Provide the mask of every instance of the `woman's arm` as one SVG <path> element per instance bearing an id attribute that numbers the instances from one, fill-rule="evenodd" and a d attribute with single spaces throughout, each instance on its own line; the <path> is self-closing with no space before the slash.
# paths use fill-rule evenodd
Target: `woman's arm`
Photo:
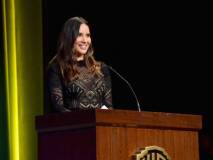
<path id="1" fill-rule="evenodd" d="M 51 103 L 54 109 L 59 112 L 70 112 L 70 110 L 64 107 L 63 92 L 62 82 L 61 81 L 60 70 L 57 64 L 53 64 L 48 68 L 47 79 L 47 84 L 49 96 Z"/>
<path id="2" fill-rule="evenodd" d="M 102 63 L 102 72 L 104 75 L 104 82 L 105 86 L 103 100 L 103 105 L 104 105 L 109 108 L 112 109 L 113 109 L 112 100 L 112 93 L 111 78 L 110 73 L 106 64 Z"/>

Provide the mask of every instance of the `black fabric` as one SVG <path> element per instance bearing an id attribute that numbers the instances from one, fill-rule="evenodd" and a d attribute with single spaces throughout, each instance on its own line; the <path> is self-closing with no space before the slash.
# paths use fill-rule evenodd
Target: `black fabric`
<path id="1" fill-rule="evenodd" d="M 77 109 L 84 109 L 99 108 L 104 105 L 110 108 L 113 108 L 112 104 L 111 83 L 111 79 L 110 74 L 107 67 L 104 63 L 101 63 L 101 71 L 104 76 L 98 76 L 94 74 L 90 74 L 86 68 L 83 62 L 79 62 L 78 66 L 80 71 L 80 77 L 66 84 L 61 74 L 58 64 L 54 62 L 49 66 L 47 74 L 47 78 L 48 96 L 51 102 L 51 106 L 57 111 L 62 112 L 68 112 Z"/>

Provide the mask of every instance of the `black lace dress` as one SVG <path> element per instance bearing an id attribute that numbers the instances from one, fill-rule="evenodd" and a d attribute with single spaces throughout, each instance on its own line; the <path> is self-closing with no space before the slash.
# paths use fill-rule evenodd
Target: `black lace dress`
<path id="1" fill-rule="evenodd" d="M 51 104 L 56 111 L 61 112 L 67 112 L 78 109 L 84 109 L 99 108 L 104 105 L 108 107 L 108 108 L 112 108 L 112 104 L 111 83 L 111 79 L 110 74 L 107 67 L 104 63 L 101 63 L 101 71 L 104 75 L 100 77 L 100 76 L 88 74 L 88 70 L 87 70 L 83 61 L 78 63 L 78 68 L 80 69 L 80 73 L 79 78 L 72 81 L 66 84 L 61 74 L 58 64 L 52 63 L 49 68 L 47 73 L 47 82 L 48 92 L 51 102 Z"/>

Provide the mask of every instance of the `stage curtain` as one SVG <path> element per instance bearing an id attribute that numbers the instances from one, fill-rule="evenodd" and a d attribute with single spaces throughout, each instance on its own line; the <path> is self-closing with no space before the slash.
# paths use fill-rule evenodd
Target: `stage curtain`
<path id="1" fill-rule="evenodd" d="M 4 122 L 1 126 L 7 125 L 5 128 L 1 127 L 1 131 L 6 129 L 4 136 L 7 141 L 7 145 L 1 144 L 0 148 L 8 146 L 8 151 L 5 150 L 5 155 L 8 155 L 10 160 L 37 160 L 37 140 L 35 126 L 35 116 L 42 114 L 43 110 L 43 66 L 42 43 L 42 4 L 41 0 L 2 0 L 1 8 L 2 8 L 2 38 L 2 59 L 4 67 L 1 73 L 1 85 L 4 86 L 5 90 L 1 90 L 1 105 L 5 105 L 5 109 L 1 109 L 0 113 L 5 116 L 0 119 Z"/>

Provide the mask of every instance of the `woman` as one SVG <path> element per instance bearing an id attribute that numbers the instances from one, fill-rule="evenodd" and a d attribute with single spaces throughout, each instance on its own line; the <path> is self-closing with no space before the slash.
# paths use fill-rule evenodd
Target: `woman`
<path id="1" fill-rule="evenodd" d="M 110 75 L 108 70 L 107 65 L 102 62 L 97 62 L 93 55 L 93 50 L 89 26 L 86 20 L 81 17 L 72 17 L 66 21 L 64 25 L 60 35 L 57 53 L 55 57 L 50 61 L 48 69 L 47 80 L 48 90 L 50 97 L 51 103 L 55 110 L 61 112 L 68 112 L 77 109 L 82 109 L 99 108 L 103 107 L 112 108 L 111 82 Z"/>

